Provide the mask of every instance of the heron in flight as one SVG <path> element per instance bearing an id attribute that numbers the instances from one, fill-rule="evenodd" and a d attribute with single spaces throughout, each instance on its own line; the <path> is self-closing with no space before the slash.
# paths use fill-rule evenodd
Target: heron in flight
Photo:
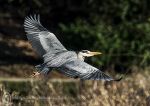
<path id="1" fill-rule="evenodd" d="M 117 81 L 122 79 L 122 77 L 115 79 L 106 74 L 100 70 L 85 62 L 84 63 L 84 58 L 86 57 L 90 57 L 92 56 L 101 54 L 101 52 L 92 52 L 88 50 L 83 50 L 78 52 L 72 51 L 67 50 L 60 42 L 54 34 L 46 29 L 47 28 L 44 28 L 40 22 L 40 17 L 39 15 L 35 15 L 33 16 L 28 16 L 25 18 L 24 25 L 25 31 L 27 35 L 27 37 L 33 48 L 43 59 L 44 60 L 43 64 L 42 64 L 35 66 L 38 71 L 34 73 L 33 77 L 34 76 L 41 74 L 46 74 L 50 73 L 53 69 L 57 70 L 63 74 L 70 77 L 75 78 L 79 78 L 82 80 L 100 80 L 113 81 Z"/>

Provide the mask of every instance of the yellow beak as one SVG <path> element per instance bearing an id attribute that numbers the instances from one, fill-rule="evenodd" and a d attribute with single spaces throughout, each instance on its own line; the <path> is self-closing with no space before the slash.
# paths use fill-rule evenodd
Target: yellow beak
<path id="1" fill-rule="evenodd" d="M 89 54 L 93 55 L 94 56 L 95 55 L 99 55 L 103 53 L 99 52 L 90 52 Z"/>

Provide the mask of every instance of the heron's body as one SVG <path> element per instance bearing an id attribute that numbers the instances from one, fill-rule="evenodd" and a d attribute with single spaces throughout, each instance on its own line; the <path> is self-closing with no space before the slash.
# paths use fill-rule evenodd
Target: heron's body
<path id="1" fill-rule="evenodd" d="M 58 70 L 62 73 L 70 77 L 76 78 L 77 77 L 81 79 L 104 80 L 108 80 L 107 81 L 115 80 L 98 69 L 84 62 L 84 58 L 98 54 L 98 52 L 92 52 L 85 50 L 78 52 L 78 53 L 74 51 L 68 51 L 60 42 L 53 33 L 50 32 L 45 28 L 41 25 L 40 21 L 39 16 L 37 18 L 35 14 L 34 17 L 30 16 L 31 17 L 26 17 L 25 20 L 24 25 L 28 40 L 29 40 L 33 47 L 42 58 L 43 56 L 44 62 L 45 63 L 36 66 L 40 73 L 47 73 L 51 71 L 54 68 Z"/>

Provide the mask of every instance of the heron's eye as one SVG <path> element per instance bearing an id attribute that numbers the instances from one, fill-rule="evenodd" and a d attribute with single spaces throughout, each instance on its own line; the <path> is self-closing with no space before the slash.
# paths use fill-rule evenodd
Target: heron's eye
<path id="1" fill-rule="evenodd" d="M 87 50 L 82 50 L 82 53 L 89 53 L 89 51 Z"/>

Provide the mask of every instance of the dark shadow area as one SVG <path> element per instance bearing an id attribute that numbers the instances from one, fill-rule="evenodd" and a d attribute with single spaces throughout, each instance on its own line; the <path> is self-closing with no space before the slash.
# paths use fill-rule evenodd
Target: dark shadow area
<path id="1" fill-rule="evenodd" d="M 104 70 L 112 69 L 118 72 L 123 73 L 127 70 L 134 66 L 141 68 L 149 67 L 150 61 L 149 45 L 150 39 L 149 35 L 150 31 L 149 17 L 150 11 L 149 2 L 148 0 L 142 1 L 139 0 L 135 1 L 118 1 L 114 0 L 110 1 L 77 0 L 76 1 L 64 0 L 49 0 L 45 1 L 39 0 L 22 0 L 18 1 L 14 0 L 1 0 L 0 3 L 1 4 L 0 9 L 0 66 L 14 65 L 18 64 L 20 66 L 23 64 L 27 64 L 31 66 L 41 63 L 42 61 L 33 50 L 26 37 L 23 24 L 24 22 L 24 17 L 35 14 L 40 14 L 41 20 L 42 25 L 50 31 L 53 32 L 65 47 L 70 50 L 78 50 L 87 49 L 93 51 L 100 51 L 104 54 L 102 56 L 90 58 L 86 61 L 95 66 L 100 67 L 98 66 L 105 67 Z"/>

